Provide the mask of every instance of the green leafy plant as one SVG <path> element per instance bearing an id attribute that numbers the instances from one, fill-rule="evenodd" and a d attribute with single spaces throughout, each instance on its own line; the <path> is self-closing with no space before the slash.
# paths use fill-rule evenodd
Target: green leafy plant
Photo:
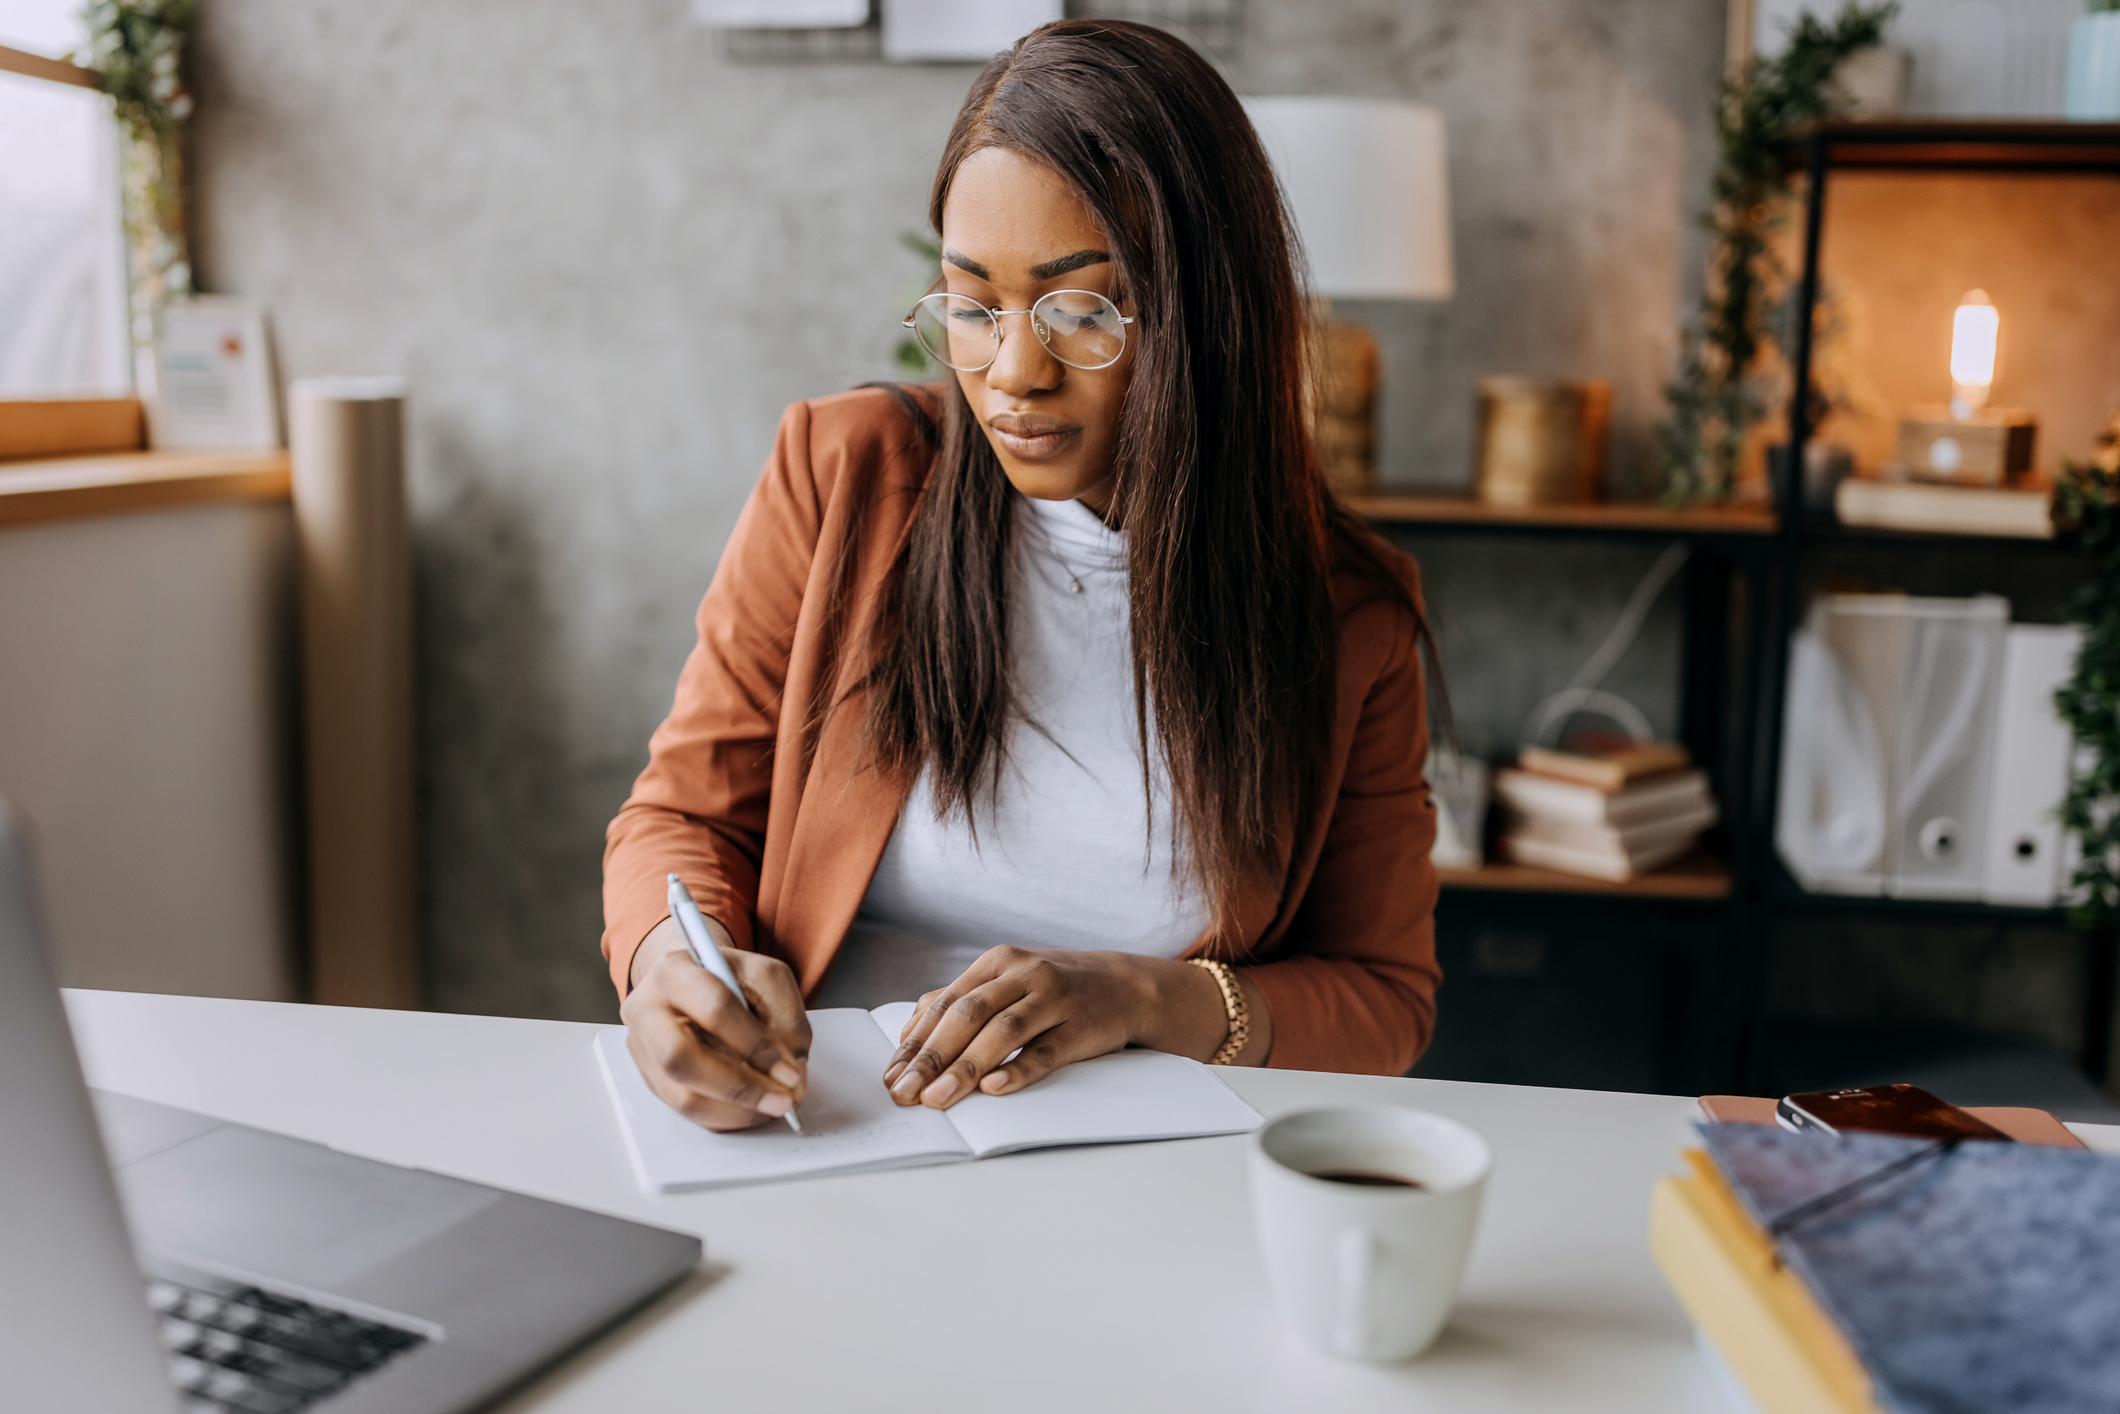
<path id="1" fill-rule="evenodd" d="M 900 244 L 923 259 L 922 271 L 916 282 L 909 282 L 902 293 L 902 302 L 908 308 L 931 288 L 940 276 L 940 243 L 916 231 L 905 231 L 900 236 Z M 892 352 L 897 367 L 914 378 L 925 380 L 939 375 L 941 368 L 914 334 L 908 333 L 899 339 Z"/>
<path id="2" fill-rule="evenodd" d="M 2120 921 L 2120 504 L 2120 413 L 2115 414 L 2089 463 L 2067 465 L 2056 487 L 2055 518 L 2077 523 L 2083 547 L 2096 561 L 2095 576 L 2075 593 L 2069 605 L 2069 619 L 2083 628 L 2084 640 L 2072 676 L 2054 697 L 2057 713 L 2070 728 L 2078 748 L 2074 776 L 2060 812 L 2061 824 L 2078 839 L 2082 852 L 2071 881 L 2083 893 L 2072 919 L 2083 928 L 2109 927 Z"/>
<path id="3" fill-rule="evenodd" d="M 1702 219 L 1711 236 L 1707 284 L 1698 328 L 1685 331 L 1676 378 L 1667 390 L 1672 415 L 1657 431 L 1657 462 L 1667 505 L 1726 498 L 1735 487 L 1738 464 L 1748 435 L 1769 404 L 1759 385 L 1765 351 L 1780 340 L 1768 327 L 1770 313 L 1788 280 L 1771 247 L 1771 234 L 1786 222 L 1793 179 L 1786 160 L 1789 141 L 1805 125 L 1846 112 L 1849 103 L 1832 82 L 1845 59 L 1879 43 L 1896 4 L 1865 7 L 1851 1 L 1830 24 L 1805 12 L 1791 28 L 1785 50 L 1773 59 L 1752 58 L 1723 87 L 1717 112 L 1718 162 L 1712 179 L 1710 208 Z"/>
<path id="4" fill-rule="evenodd" d="M 82 61 L 97 74 L 123 130 L 123 189 L 131 281 L 133 339 L 139 347 L 152 343 L 160 310 L 169 302 L 192 293 L 192 273 L 184 220 L 182 138 L 193 104 L 185 78 L 186 56 L 197 18 L 197 0 L 91 0 L 83 13 L 90 38 Z"/>

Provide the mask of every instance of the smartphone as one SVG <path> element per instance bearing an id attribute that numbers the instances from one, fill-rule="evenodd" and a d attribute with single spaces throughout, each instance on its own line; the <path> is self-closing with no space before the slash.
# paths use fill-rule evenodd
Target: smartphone
<path id="1" fill-rule="evenodd" d="M 1798 1132 L 1837 1134 L 1849 1131 L 1877 1132 L 1923 1138 L 2015 1142 L 2001 1131 L 1919 1087 L 1904 1083 L 1877 1087 L 1791 1094 L 1778 1101 L 1776 1115 L 1781 1127 Z"/>

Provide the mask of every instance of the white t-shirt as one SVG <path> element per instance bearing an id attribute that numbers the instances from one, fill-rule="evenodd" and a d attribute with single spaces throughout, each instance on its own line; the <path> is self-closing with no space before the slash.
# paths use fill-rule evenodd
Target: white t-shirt
<path id="1" fill-rule="evenodd" d="M 1052 949 L 1109 949 L 1166 957 L 1182 955 L 1208 926 L 1206 901 L 1174 872 L 1168 773 L 1151 731 L 1149 793 L 1144 806 L 1140 743 L 1134 717 L 1126 540 L 1082 504 L 1017 497 L 1009 627 L 1019 719 L 1011 722 L 998 796 L 977 805 L 977 829 L 962 814 L 937 822 L 930 777 L 924 771 L 912 790 L 854 921 L 813 1006 L 867 1006 L 915 998 L 952 981 L 987 948 L 1003 944 Z"/>

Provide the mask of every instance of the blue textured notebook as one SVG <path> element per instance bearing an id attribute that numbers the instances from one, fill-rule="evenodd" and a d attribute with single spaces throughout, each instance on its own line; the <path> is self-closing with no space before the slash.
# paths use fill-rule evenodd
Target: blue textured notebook
<path id="1" fill-rule="evenodd" d="M 1800 1222 L 1779 1239 L 1780 1252 L 1842 1329 L 1876 1381 L 1878 1402 L 1898 1414 L 2108 1414 L 2120 1410 L 2120 1159 L 2082 1151 L 1999 1143 L 1967 1143 L 1927 1158 Z M 1935 1146 L 1930 1141 L 1881 1135 L 1814 1136 L 1741 1123 L 1698 1126 L 1714 1159 L 1763 1228 L 1846 1185 Z"/>

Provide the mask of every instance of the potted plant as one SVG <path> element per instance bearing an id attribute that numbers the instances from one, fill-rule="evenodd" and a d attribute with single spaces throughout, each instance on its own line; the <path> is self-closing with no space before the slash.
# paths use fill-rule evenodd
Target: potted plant
<path id="1" fill-rule="evenodd" d="M 183 200 L 183 135 L 193 104 L 184 73 L 186 53 L 197 19 L 197 0 L 91 0 L 84 13 L 90 40 L 84 64 L 96 72 L 104 91 L 111 97 L 121 130 L 124 207 L 132 296 L 132 336 L 138 349 L 152 346 L 160 313 L 167 304 L 193 292 Z"/>
<path id="2" fill-rule="evenodd" d="M 1712 180 L 1712 205 L 1702 219 L 1711 235 L 1707 285 L 1698 328 L 1685 332 L 1678 376 L 1667 390 L 1672 415 L 1657 431 L 1657 461 L 1666 505 L 1726 499 L 1735 488 L 1738 466 L 1748 435 L 1771 401 L 1761 384 L 1768 346 L 1776 342 L 1768 322 L 1786 280 L 1769 239 L 1785 219 L 1792 178 L 1784 158 L 1790 138 L 1810 123 L 1847 112 L 1852 101 L 1835 80 L 1846 59 L 1879 44 L 1896 5 L 1863 6 L 1850 2 L 1830 24 L 1804 12 L 1790 29 L 1786 49 L 1771 59 L 1752 58 L 1723 87 L 1717 115 L 1718 161 Z"/>

